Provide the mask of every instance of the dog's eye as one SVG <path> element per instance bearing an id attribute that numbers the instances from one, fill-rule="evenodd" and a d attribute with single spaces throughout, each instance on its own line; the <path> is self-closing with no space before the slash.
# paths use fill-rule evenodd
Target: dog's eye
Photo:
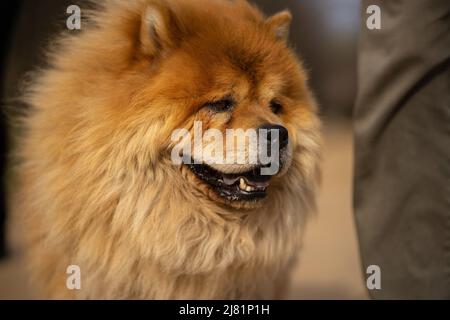
<path id="1" fill-rule="evenodd" d="M 211 110 L 215 112 L 226 112 L 231 110 L 234 106 L 234 102 L 232 99 L 228 98 L 217 101 L 208 103 L 204 106 Z"/>
<path id="2" fill-rule="evenodd" d="M 273 113 L 277 114 L 281 111 L 282 107 L 282 106 L 279 102 L 275 101 L 272 101 L 270 105 L 270 107 Z"/>

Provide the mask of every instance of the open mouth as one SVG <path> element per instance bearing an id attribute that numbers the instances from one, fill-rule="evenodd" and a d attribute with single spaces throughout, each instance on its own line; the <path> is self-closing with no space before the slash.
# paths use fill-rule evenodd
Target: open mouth
<path id="1" fill-rule="evenodd" d="M 258 167 L 246 172 L 235 174 L 227 174 L 218 171 L 205 164 L 189 164 L 188 167 L 197 177 L 207 184 L 220 196 L 232 201 L 253 201 L 265 198 L 267 194 L 266 190 L 269 185 L 270 180 L 272 176 L 268 175 L 261 175 L 261 167 Z"/>

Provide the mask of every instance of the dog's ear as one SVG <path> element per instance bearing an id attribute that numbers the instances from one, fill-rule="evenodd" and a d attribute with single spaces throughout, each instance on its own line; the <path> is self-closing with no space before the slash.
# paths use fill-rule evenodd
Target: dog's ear
<path id="1" fill-rule="evenodd" d="M 289 34 L 289 30 L 292 19 L 292 15 L 291 14 L 288 10 L 284 10 L 284 11 L 278 13 L 270 17 L 266 20 L 266 24 L 277 38 L 284 41 L 287 41 Z"/>
<path id="2" fill-rule="evenodd" d="M 171 49 L 176 45 L 176 40 L 179 35 L 179 31 L 176 19 L 173 13 L 169 7 L 158 3 L 153 3 L 148 6 L 143 13 L 142 16 L 140 40 L 143 53 L 149 56 L 154 57 L 158 56 L 164 51 Z"/>

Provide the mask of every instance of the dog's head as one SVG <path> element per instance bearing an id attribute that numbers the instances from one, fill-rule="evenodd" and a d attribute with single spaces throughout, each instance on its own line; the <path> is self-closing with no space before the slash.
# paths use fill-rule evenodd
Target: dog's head
<path id="1" fill-rule="evenodd" d="M 300 152 L 305 152 L 304 141 L 310 140 L 307 131 L 316 125 L 315 106 L 307 87 L 304 71 L 292 50 L 286 45 L 291 15 L 286 11 L 267 18 L 245 1 L 214 1 L 148 1 L 140 15 L 139 35 L 135 57 L 141 73 L 149 77 L 140 83 L 133 98 L 134 105 L 141 104 L 145 113 L 152 113 L 148 118 L 159 119 L 155 134 L 161 139 L 157 144 L 158 154 L 180 169 L 180 173 L 186 183 L 185 188 L 190 188 L 214 201 L 239 208 L 245 207 L 250 208 L 260 205 L 269 193 L 276 193 L 292 165 L 302 166 Z"/>

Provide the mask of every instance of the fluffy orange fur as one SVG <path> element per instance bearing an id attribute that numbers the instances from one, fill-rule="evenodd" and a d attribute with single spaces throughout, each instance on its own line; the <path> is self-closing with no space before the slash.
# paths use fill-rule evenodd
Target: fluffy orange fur
<path id="1" fill-rule="evenodd" d="M 89 14 L 91 22 L 76 36 L 64 36 L 49 56 L 51 66 L 37 74 L 25 98 L 31 108 L 24 120 L 25 132 L 19 144 L 18 154 L 22 161 L 18 169 L 19 191 L 14 200 L 14 209 L 25 219 L 28 265 L 37 286 L 51 298 L 150 299 L 186 299 L 279 298 L 285 289 L 290 268 L 298 252 L 307 216 L 314 208 L 314 198 L 318 177 L 318 161 L 320 146 L 319 121 L 302 66 L 285 40 L 290 15 L 286 12 L 267 18 L 245 1 L 205 0 L 141 0 L 119 1 L 110 0 Z M 267 122 L 283 124 L 289 131 L 292 154 L 291 164 L 284 174 L 275 177 L 268 190 L 268 197 L 257 204 L 224 203 L 184 166 L 174 166 L 170 160 L 171 134 L 175 128 L 191 128 L 194 120 L 201 120 L 207 128 L 251 128 Z M 231 92 L 239 104 L 232 115 L 210 115 L 201 105 Z M 70 265 L 79 265 L 82 273 L 82 289 L 71 291 L 66 288 L 66 268 Z M 274 97 L 283 102 L 283 111 L 277 116 L 267 107 Z"/>

